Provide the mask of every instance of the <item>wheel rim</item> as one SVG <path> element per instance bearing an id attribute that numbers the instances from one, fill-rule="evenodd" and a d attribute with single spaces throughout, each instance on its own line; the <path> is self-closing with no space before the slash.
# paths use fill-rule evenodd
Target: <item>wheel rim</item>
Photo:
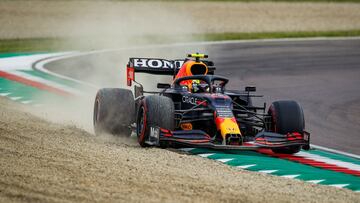
<path id="1" fill-rule="evenodd" d="M 99 119 L 99 112 L 100 104 L 97 98 L 95 101 L 94 115 L 93 118 L 93 124 L 95 125 Z"/>
<path id="2" fill-rule="evenodd" d="M 137 135 L 140 143 L 141 142 L 142 142 L 144 138 L 146 121 L 146 118 L 144 106 L 142 106 L 139 110 L 139 115 L 138 113 L 139 117 L 137 123 Z"/>

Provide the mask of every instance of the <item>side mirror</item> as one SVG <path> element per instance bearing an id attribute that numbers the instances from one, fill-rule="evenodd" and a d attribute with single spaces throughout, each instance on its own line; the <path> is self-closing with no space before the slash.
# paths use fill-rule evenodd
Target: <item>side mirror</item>
<path id="1" fill-rule="evenodd" d="M 245 89 L 246 92 L 255 92 L 256 91 L 256 87 L 254 86 L 246 86 Z"/>
<path id="2" fill-rule="evenodd" d="M 171 87 L 171 85 L 170 84 L 162 83 L 157 83 L 157 88 L 162 89 L 167 89 Z"/>

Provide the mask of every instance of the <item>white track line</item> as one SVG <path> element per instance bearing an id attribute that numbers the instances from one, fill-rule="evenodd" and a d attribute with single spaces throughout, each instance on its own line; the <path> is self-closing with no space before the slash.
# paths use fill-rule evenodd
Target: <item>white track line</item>
<path id="1" fill-rule="evenodd" d="M 317 184 L 326 180 L 324 179 L 320 180 L 309 180 L 305 182 L 307 182 Z"/>
<path id="2" fill-rule="evenodd" d="M 343 155 L 358 159 L 360 159 L 360 156 L 358 155 L 346 152 L 344 152 L 342 151 L 329 148 L 317 145 L 311 144 L 311 147 L 315 149 L 319 149 L 325 151 L 334 153 Z"/>
<path id="3" fill-rule="evenodd" d="M 293 179 L 301 175 L 299 174 L 296 174 L 292 175 L 283 175 L 279 177 L 281 177 Z"/>
<path id="4" fill-rule="evenodd" d="M 10 97 L 11 100 L 16 101 L 22 98 L 23 97 Z"/>
<path id="5" fill-rule="evenodd" d="M 72 81 L 83 85 L 98 89 L 99 87 L 93 84 L 82 81 L 69 77 L 50 71 L 44 67 L 45 65 L 46 64 L 55 61 L 70 58 L 76 57 L 84 55 L 88 55 L 92 52 L 79 53 L 81 52 L 71 52 L 60 56 L 50 57 L 49 58 L 38 61 L 36 61 L 33 65 L 35 69 L 46 73 L 54 76 L 60 78 Z"/>
<path id="6" fill-rule="evenodd" d="M 25 101 L 21 101 L 22 104 L 28 104 L 34 102 L 32 100 L 29 100 Z"/>
<path id="7" fill-rule="evenodd" d="M 205 158 L 215 154 L 216 153 L 207 153 L 203 154 L 197 154 L 197 155 Z"/>
<path id="8" fill-rule="evenodd" d="M 7 96 L 11 94 L 12 93 L 0 93 L 0 96 Z"/>
<path id="9" fill-rule="evenodd" d="M 0 69 L 4 71 L 23 70 L 32 70 L 32 64 L 36 61 L 51 57 L 58 56 L 66 54 L 66 52 L 57 52 L 59 53 L 41 54 L 37 54 L 21 56 L 14 57 L 10 57 L 0 58 Z"/>
<path id="10" fill-rule="evenodd" d="M 360 165 L 355 164 L 348 162 L 346 162 L 338 160 L 328 158 L 323 156 L 317 155 L 302 151 L 299 152 L 295 155 L 310 159 L 317 161 L 324 162 L 328 164 L 331 164 L 346 168 L 353 170 L 360 171 Z"/>
<path id="11" fill-rule="evenodd" d="M 349 185 L 350 184 L 333 184 L 331 185 L 327 185 L 330 186 L 339 188 L 343 188 Z"/>
<path id="12" fill-rule="evenodd" d="M 255 164 L 250 164 L 248 165 L 235 166 L 238 168 L 245 169 L 252 167 L 257 165 Z"/>
<path id="13" fill-rule="evenodd" d="M 261 170 L 257 172 L 269 174 L 279 171 L 277 170 Z"/>
<path id="14" fill-rule="evenodd" d="M 219 161 L 223 163 L 229 162 L 230 161 L 235 159 L 231 158 L 229 159 L 216 159 L 216 161 Z"/>

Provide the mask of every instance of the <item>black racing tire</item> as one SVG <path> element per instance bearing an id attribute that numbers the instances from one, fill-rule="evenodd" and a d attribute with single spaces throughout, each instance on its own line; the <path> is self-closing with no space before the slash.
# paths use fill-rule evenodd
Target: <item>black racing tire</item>
<path id="1" fill-rule="evenodd" d="M 170 130 L 174 130 L 174 105 L 173 101 L 169 98 L 164 96 L 155 95 L 151 95 L 145 97 L 140 103 L 137 114 L 136 125 L 136 131 L 138 139 L 140 146 L 144 147 L 148 147 L 148 144 L 145 143 L 149 135 L 150 131 L 150 126 L 158 127 Z M 166 147 L 163 142 L 159 144 L 163 147 Z"/>
<path id="2" fill-rule="evenodd" d="M 272 132 L 275 132 L 281 134 L 293 133 L 294 132 L 303 133 L 305 126 L 304 114 L 302 109 L 300 105 L 295 101 L 288 101 L 279 101 L 273 102 L 269 109 L 268 113 L 271 117 L 271 126 L 269 130 Z M 301 150 L 301 146 L 292 146 L 288 147 L 272 149 L 272 151 L 276 153 L 291 154 L 297 153 Z"/>
<path id="3" fill-rule="evenodd" d="M 94 105 L 94 109 L 93 122 L 95 134 L 98 135 L 105 133 L 127 137 L 129 137 L 132 131 L 131 126 L 135 121 L 135 103 L 133 95 L 131 91 L 126 89 L 116 88 L 103 88 L 98 91 L 95 100 Z"/>

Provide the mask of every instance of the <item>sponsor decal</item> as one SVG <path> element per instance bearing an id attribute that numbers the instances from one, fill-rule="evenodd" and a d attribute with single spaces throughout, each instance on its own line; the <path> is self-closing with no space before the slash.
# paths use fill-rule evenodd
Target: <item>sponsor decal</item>
<path id="1" fill-rule="evenodd" d="M 179 126 L 184 130 L 192 130 L 193 128 L 193 127 L 191 123 L 183 123 Z"/>
<path id="2" fill-rule="evenodd" d="M 141 58 L 132 58 L 129 60 L 132 60 L 133 67 L 138 68 L 144 68 L 163 69 L 169 69 L 180 68 L 184 62 L 183 60 L 173 60 L 159 59 Z"/>
<path id="3" fill-rule="evenodd" d="M 232 128 L 228 127 L 227 128 L 226 127 L 227 131 L 231 132 L 235 132 L 236 129 L 233 127 Z"/>
<path id="4" fill-rule="evenodd" d="M 194 105 L 196 105 L 198 101 L 201 101 L 199 99 L 194 97 L 188 96 L 183 96 L 182 98 L 182 102 L 187 103 Z"/>
<path id="5" fill-rule="evenodd" d="M 234 116 L 232 110 L 229 108 L 218 108 L 216 109 L 217 115 L 218 117 L 225 118 L 233 118 Z"/>

